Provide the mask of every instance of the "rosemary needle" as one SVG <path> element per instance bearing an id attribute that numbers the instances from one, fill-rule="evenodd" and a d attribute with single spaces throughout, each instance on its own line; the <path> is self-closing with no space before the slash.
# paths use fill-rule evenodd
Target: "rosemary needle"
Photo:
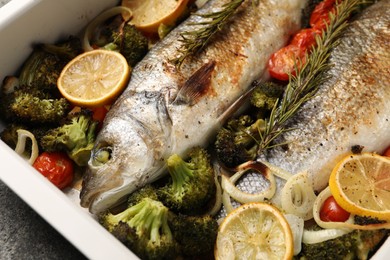
<path id="1" fill-rule="evenodd" d="M 337 5 L 336 10 L 336 14 L 330 14 L 330 23 L 319 38 L 317 36 L 317 46 L 312 49 L 310 55 L 306 54 L 306 62 L 301 69 L 297 69 L 296 76 L 290 75 L 290 80 L 286 87 L 285 93 L 280 101 L 276 103 L 272 110 L 269 118 L 266 122 L 265 131 L 260 133 L 259 147 L 258 152 L 259 154 L 270 148 L 281 144 L 273 144 L 274 140 L 283 133 L 291 130 L 286 128 L 286 122 L 296 114 L 301 105 L 312 98 L 316 93 L 320 84 L 324 82 L 327 78 L 324 74 L 331 66 L 328 62 L 331 50 L 338 44 L 340 36 L 348 24 L 348 20 L 352 13 L 356 11 L 364 4 L 371 2 L 363 0 L 346 0 Z"/>
<path id="2" fill-rule="evenodd" d="M 183 44 L 180 50 L 180 56 L 173 61 L 179 68 L 183 62 L 187 57 L 196 53 L 203 49 L 208 43 L 213 35 L 223 28 L 223 26 L 227 20 L 238 8 L 245 0 L 232 0 L 231 2 L 227 3 L 222 6 L 222 10 L 215 12 L 204 14 L 197 14 L 201 17 L 210 19 L 210 21 L 206 21 L 197 23 L 190 24 L 195 26 L 200 24 L 202 27 L 194 31 L 186 31 L 181 33 L 181 37 L 180 41 L 184 43 Z"/>

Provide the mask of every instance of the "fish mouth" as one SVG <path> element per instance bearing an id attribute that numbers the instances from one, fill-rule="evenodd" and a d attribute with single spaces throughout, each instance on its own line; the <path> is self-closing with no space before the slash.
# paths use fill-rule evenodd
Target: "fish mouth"
<path id="1" fill-rule="evenodd" d="M 99 143 L 93 150 L 85 173 L 83 177 L 82 187 L 80 195 L 80 206 L 90 209 L 88 210 L 92 213 L 105 210 L 95 206 L 101 204 L 102 199 L 106 193 L 117 189 L 123 185 L 122 173 L 120 170 L 120 166 L 113 156 L 113 146 L 107 143 Z"/>
<path id="2" fill-rule="evenodd" d="M 80 205 L 85 208 L 88 208 L 92 214 L 98 214 L 107 210 L 123 202 L 127 195 L 139 188 L 135 183 L 139 183 L 139 179 L 136 174 L 129 174 L 129 171 L 119 166 L 111 164 L 112 165 L 94 166 L 89 164 L 87 171 L 85 173 L 82 184 L 82 189 L 80 195 Z M 122 177 L 126 175 L 126 178 Z"/>
<path id="3" fill-rule="evenodd" d="M 107 192 L 111 193 L 123 186 L 124 182 L 120 172 L 114 169 L 109 169 L 106 167 L 95 167 L 90 165 L 85 173 L 82 184 L 82 187 L 80 195 L 80 204 L 82 207 L 89 208 L 91 213 L 97 213 L 101 211 L 96 205 L 100 205 L 102 201 L 105 201 L 104 198 Z"/>

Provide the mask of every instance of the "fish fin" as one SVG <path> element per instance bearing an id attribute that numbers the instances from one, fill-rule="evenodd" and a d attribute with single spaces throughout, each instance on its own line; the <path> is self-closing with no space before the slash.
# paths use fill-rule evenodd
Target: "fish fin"
<path id="1" fill-rule="evenodd" d="M 192 74 L 189 78 L 184 84 L 179 91 L 174 101 L 175 104 L 187 104 L 191 106 L 197 103 L 199 99 L 203 96 L 208 93 L 212 93 L 211 84 L 210 85 L 211 80 L 211 76 L 216 64 L 215 60 L 210 62 L 206 63 L 200 68 Z"/>
<path id="2" fill-rule="evenodd" d="M 250 85 L 252 86 L 235 101 L 219 116 L 217 120 L 222 124 L 228 119 L 232 117 L 236 114 L 239 114 L 247 108 L 249 102 L 246 102 L 250 97 L 254 89 L 259 85 L 259 81 L 255 81 Z"/>

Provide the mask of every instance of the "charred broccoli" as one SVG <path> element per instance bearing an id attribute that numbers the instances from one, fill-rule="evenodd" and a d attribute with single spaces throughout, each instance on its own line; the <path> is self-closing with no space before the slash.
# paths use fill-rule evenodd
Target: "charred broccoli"
<path id="1" fill-rule="evenodd" d="M 39 44 L 35 46 L 32 53 L 23 65 L 22 69 L 19 76 L 20 84 L 28 86 L 34 85 L 39 87 L 40 89 L 44 89 L 56 95 L 59 95 L 57 88 L 57 80 L 64 66 L 72 59 L 82 52 L 81 43 L 78 38 L 71 37 L 66 41 L 55 45 L 49 44 Z"/>
<path id="2" fill-rule="evenodd" d="M 141 32 L 136 29 L 134 25 L 129 24 L 122 20 L 118 19 L 114 19 L 113 21 L 102 28 L 98 39 L 95 39 L 94 44 L 100 47 L 114 51 L 120 52 L 126 59 L 129 65 L 132 67 L 137 63 L 145 56 L 148 51 L 148 40 Z"/>
<path id="3" fill-rule="evenodd" d="M 40 143 L 41 147 L 46 151 L 62 151 L 67 152 L 68 156 L 79 166 L 85 166 L 89 159 L 96 135 L 96 129 L 98 122 L 93 120 L 91 114 L 86 110 L 82 110 L 81 112 L 69 115 L 67 119 L 61 126 L 50 130 L 41 138 Z"/>
<path id="4" fill-rule="evenodd" d="M 355 230 L 355 231 L 337 238 L 319 243 L 313 244 L 302 244 L 302 249 L 300 253 L 294 259 L 306 260 L 313 259 L 325 259 L 333 260 L 340 259 L 368 259 L 369 255 L 383 239 L 388 231 L 384 230 L 375 230 L 371 231 Z"/>
<path id="5" fill-rule="evenodd" d="M 130 194 L 127 200 L 127 203 L 129 207 L 133 206 L 139 203 L 142 199 L 147 198 L 155 200 L 159 200 L 158 199 L 157 189 L 150 184 L 147 184 L 147 185 L 141 188 Z"/>
<path id="6" fill-rule="evenodd" d="M 260 119 L 254 120 L 250 115 L 243 115 L 236 119 L 230 119 L 226 125 L 220 129 L 217 135 L 215 143 L 215 149 L 217 157 L 220 161 L 228 167 L 234 167 L 246 161 L 255 159 L 258 147 L 258 141 L 260 137 L 260 134 L 264 126 L 264 120 Z"/>
<path id="7" fill-rule="evenodd" d="M 171 177 L 170 182 L 158 190 L 158 194 L 161 201 L 169 208 L 175 212 L 188 213 L 200 210 L 215 194 L 214 173 L 208 154 L 204 149 L 197 147 L 192 149 L 189 153 L 187 162 L 180 157 L 176 153 L 168 158 L 167 163 L 168 170 Z"/>
<path id="8" fill-rule="evenodd" d="M 176 240 L 180 245 L 183 256 L 197 256 L 209 253 L 213 250 L 217 235 L 218 229 L 218 225 L 217 221 L 208 215 L 204 216 L 188 216 L 180 214 L 176 216 L 172 214 L 169 219 L 169 223 L 173 233 L 173 235 Z"/>
<path id="9" fill-rule="evenodd" d="M 168 224 L 168 218 L 169 210 L 160 202 L 147 198 L 145 198 L 137 204 L 128 208 L 119 214 L 114 215 L 110 213 L 103 213 L 99 218 L 100 223 L 129 248 L 142 259 L 172 259 L 178 254 L 179 248 L 177 243 L 173 237 L 171 230 Z"/>
<path id="10" fill-rule="evenodd" d="M 284 91 L 284 86 L 271 82 L 267 82 L 265 83 L 257 84 L 257 85 L 253 92 L 252 91 L 251 100 L 251 104 L 255 107 L 260 109 L 271 110 L 274 106 L 277 101 L 282 95 Z"/>
<path id="11" fill-rule="evenodd" d="M 49 94 L 45 93 L 35 86 L 27 86 L 23 85 L 15 88 L 12 92 L 6 93 L 3 92 L 0 96 L 0 112 L 4 119 L 8 121 L 20 123 L 35 124 L 56 123 L 66 116 L 70 108 L 69 102 L 65 98 L 53 99 Z"/>
<path id="12" fill-rule="evenodd" d="M 126 59 L 129 65 L 133 67 L 137 63 L 145 56 L 148 51 L 148 41 L 146 37 L 140 32 L 134 27 L 136 26 L 126 23 L 121 30 L 112 32 L 112 41 L 117 47 L 119 51 Z"/>

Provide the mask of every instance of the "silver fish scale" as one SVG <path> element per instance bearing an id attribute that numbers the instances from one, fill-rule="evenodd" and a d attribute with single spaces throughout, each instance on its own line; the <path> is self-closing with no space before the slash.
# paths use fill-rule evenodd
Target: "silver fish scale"
<path id="1" fill-rule="evenodd" d="M 336 163 L 348 153 L 353 145 L 363 145 L 366 152 L 372 151 L 380 153 L 390 144 L 390 46 L 390 0 L 383 0 L 364 10 L 348 27 L 342 37 L 340 43 L 332 52 L 330 62 L 334 65 L 329 72 L 330 79 L 320 87 L 316 96 L 302 107 L 298 113 L 290 122 L 288 127 L 296 129 L 286 133 L 278 141 L 283 142 L 288 142 L 288 149 L 277 147 L 270 150 L 266 158 L 263 154 L 260 160 L 266 160 L 274 165 L 294 174 L 304 171 L 308 172 L 314 186 L 318 190 L 322 188 L 327 184 L 329 176 Z M 262 184 L 257 183 L 256 176 L 244 175 L 238 186 L 243 190 L 252 193 L 256 190 L 261 190 Z M 277 177 L 277 190 L 271 203 L 280 204 L 280 191 L 285 182 Z M 223 207 L 216 217 L 226 217 L 226 211 Z M 240 205 L 234 202 L 235 207 Z"/>
<path id="2" fill-rule="evenodd" d="M 179 70 L 171 61 L 180 55 L 179 50 L 183 43 L 180 34 L 185 31 L 193 31 L 196 27 L 192 24 L 207 19 L 196 15 L 190 17 L 171 32 L 160 42 L 153 47 L 147 55 L 134 69 L 127 87 L 111 108 L 98 135 L 87 172 L 85 173 L 81 195 L 81 205 L 89 208 L 92 213 L 98 213 L 118 203 L 126 196 L 138 188 L 159 178 L 165 174 L 165 160 L 173 153 L 183 156 L 193 146 L 207 146 L 209 141 L 221 124 L 229 107 L 247 91 L 254 80 L 267 80 L 269 76 L 266 69 L 266 65 L 271 54 L 283 46 L 292 34 L 300 28 L 302 11 L 308 0 L 265 0 L 261 1 L 245 1 L 228 21 L 226 26 L 214 36 L 203 50 L 185 60 Z M 224 4 L 232 2 L 229 0 L 211 0 L 198 12 L 203 14 L 219 11 Z M 110 160 L 99 166 L 93 164 L 94 156 L 102 149 L 112 151 Z M 174 102 L 178 100 L 185 102 Z"/>
<path id="3" fill-rule="evenodd" d="M 255 194 L 261 192 L 265 190 L 269 187 L 269 182 L 263 175 L 253 172 L 248 172 L 243 176 L 236 182 L 236 186 L 242 191 L 252 194 Z"/>
<path id="4" fill-rule="evenodd" d="M 254 194 L 259 193 L 269 188 L 269 181 L 261 174 L 254 172 L 250 171 L 250 172 L 245 173 L 242 177 L 238 179 L 236 183 L 236 187 L 240 190 L 247 193 Z M 222 219 L 226 217 L 227 215 L 226 209 L 223 206 L 220 211 L 216 214 L 215 218 L 218 219 Z M 233 208 L 237 208 L 242 204 L 238 202 L 231 198 L 231 201 Z"/>
<path id="5" fill-rule="evenodd" d="M 350 150 L 353 145 L 362 145 L 367 152 L 372 151 L 380 153 L 389 145 L 390 135 L 390 78 L 390 44 L 390 0 L 383 0 L 366 9 L 350 24 L 340 40 L 340 44 L 331 53 L 330 62 L 333 66 L 328 73 L 330 79 L 319 87 L 318 94 L 304 105 L 287 127 L 296 129 L 284 134 L 278 141 L 288 143 L 288 149 L 278 147 L 270 150 L 267 159 L 271 163 L 294 174 L 303 171 L 307 171 L 312 179 L 315 189 L 322 189 L 327 183 L 330 173 L 337 162 Z"/>

